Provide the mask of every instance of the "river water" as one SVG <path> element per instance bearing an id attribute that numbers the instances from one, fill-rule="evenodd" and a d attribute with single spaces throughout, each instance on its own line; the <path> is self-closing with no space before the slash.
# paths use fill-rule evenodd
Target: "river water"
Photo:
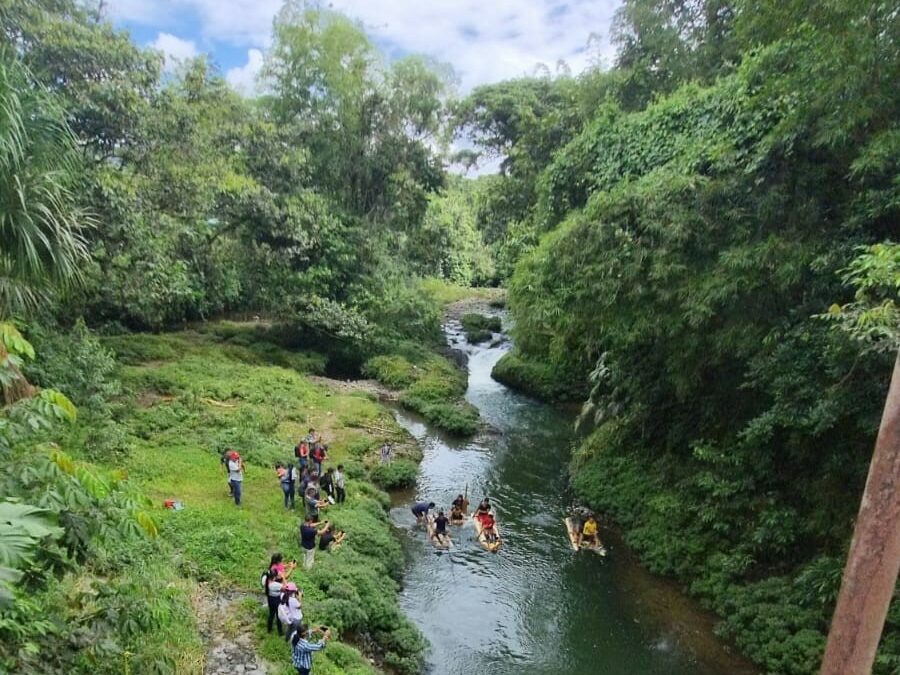
<path id="1" fill-rule="evenodd" d="M 645 572 L 611 533 L 601 532 L 610 551 L 606 560 L 589 551 L 572 551 L 562 522 L 572 498 L 566 493 L 565 474 L 573 437 L 571 416 L 512 391 L 489 376 L 493 366 L 509 347 L 508 343 L 491 348 L 457 345 L 469 352 L 467 399 L 479 409 L 482 417 L 494 431 L 469 441 L 447 438 L 406 412 L 397 412 L 399 421 L 420 441 L 425 453 L 415 491 L 396 497 L 391 519 L 403 531 L 408 560 L 401 599 L 403 609 L 431 643 L 427 671 L 433 675 L 577 674 L 634 675 L 753 675 L 756 671 L 712 636 L 712 619 L 670 585 Z M 449 502 L 466 488 L 473 506 L 486 494 L 495 506 L 503 545 L 496 555 L 483 550 L 474 540 L 471 523 L 453 529 L 454 549 L 449 552 L 436 551 L 427 541 L 423 529 L 416 526 L 408 505 L 416 500 L 432 501 L 449 511 Z"/>

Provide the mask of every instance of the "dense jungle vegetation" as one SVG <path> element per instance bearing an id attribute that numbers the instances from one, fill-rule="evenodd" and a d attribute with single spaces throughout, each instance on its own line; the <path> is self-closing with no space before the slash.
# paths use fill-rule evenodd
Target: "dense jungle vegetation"
<path id="1" fill-rule="evenodd" d="M 497 365 L 494 376 L 546 398 L 587 400 L 580 421 L 587 435 L 570 466 L 576 494 L 620 523 L 626 539 L 652 570 L 673 576 L 724 619 L 719 629 L 769 673 L 814 673 L 818 666 L 898 344 L 900 181 L 900 19 L 896 2 L 664 2 L 633 0 L 619 10 L 614 37 L 619 48 L 614 68 L 573 78 L 527 79 L 480 87 L 462 105 L 463 121 L 488 150 L 504 156 L 503 173 L 492 178 L 481 226 L 509 280 L 509 302 L 515 322 L 516 350 Z M 894 603 L 875 672 L 900 672 L 900 602 Z"/>
<path id="2" fill-rule="evenodd" d="M 0 673 L 200 672 L 204 652 L 197 615 L 198 588 L 254 590 L 268 553 L 294 544 L 269 473 L 308 423 L 328 431 L 349 472 L 351 500 L 340 515 L 349 543 L 306 579 L 311 611 L 347 638 L 316 663 L 317 672 L 371 673 L 368 655 L 400 673 L 418 672 L 424 645 L 396 606 L 400 548 L 390 534 L 382 488 L 410 481 L 417 458 L 412 450 L 389 472 L 370 468 L 380 442 L 399 433 L 389 416 L 367 396 L 327 392 L 307 375 L 372 376 L 399 393 L 400 403 L 462 436 L 478 429 L 478 413 L 463 400 L 465 377 L 439 355 L 441 303 L 461 292 L 448 286 L 507 285 L 516 348 L 497 365 L 495 377 L 549 400 L 583 402 L 584 439 L 571 461 L 577 497 L 609 515 L 651 570 L 674 577 L 723 619 L 719 629 L 768 673 L 803 675 L 817 671 L 900 333 L 897 299 L 900 288 L 900 8 L 873 0 L 625 0 L 615 16 L 616 61 L 573 76 L 564 70 L 483 86 L 458 99 L 447 67 L 417 55 L 389 61 L 351 18 L 289 0 L 276 17 L 259 97 L 241 98 L 204 56 L 164 72 L 162 57 L 112 26 L 94 0 L 0 0 L 0 456 Z M 224 500 L 218 453 L 230 443 L 246 450 L 248 490 L 267 494 L 239 513 Z M 447 172 L 452 139 L 474 142 L 456 162 L 500 158 L 500 173 L 467 180 Z M 900 602 L 894 602 L 875 670 L 880 675 L 900 672 Z M 258 651 L 291 672 L 277 639 L 235 617 L 221 617 L 231 631 L 254 631 Z M 162 512 L 159 503 L 175 494 L 193 505 L 182 512 Z"/>

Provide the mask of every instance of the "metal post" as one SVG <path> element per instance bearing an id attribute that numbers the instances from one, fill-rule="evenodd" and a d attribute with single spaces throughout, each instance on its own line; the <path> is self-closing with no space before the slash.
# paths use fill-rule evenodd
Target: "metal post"
<path id="1" fill-rule="evenodd" d="M 871 671 L 900 568 L 900 354 L 898 354 L 859 512 L 839 595 L 828 638 L 820 675 L 868 675 Z"/>

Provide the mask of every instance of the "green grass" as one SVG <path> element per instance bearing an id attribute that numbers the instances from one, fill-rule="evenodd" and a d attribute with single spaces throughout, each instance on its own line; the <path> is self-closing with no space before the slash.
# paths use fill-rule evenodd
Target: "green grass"
<path id="1" fill-rule="evenodd" d="M 330 465 L 347 464 L 347 504 L 330 507 L 323 515 L 349 534 L 338 551 L 317 554 L 316 564 L 310 572 L 295 571 L 294 579 L 306 590 L 305 613 L 310 622 L 332 626 L 338 635 L 373 634 L 398 672 L 415 672 L 420 666 L 424 642 L 400 611 L 397 601 L 398 577 L 403 567 L 402 551 L 386 514 L 387 496 L 370 484 L 367 471 L 377 463 L 378 448 L 386 440 L 397 441 L 404 433 L 387 410 L 364 394 L 338 394 L 303 377 L 296 363 L 316 364 L 314 355 L 298 357 L 272 345 L 236 345 L 209 327 L 177 334 L 118 336 L 104 342 L 126 361 L 120 374 L 127 393 L 123 400 L 127 411 L 121 422 L 132 448 L 125 463 L 129 475 L 157 505 L 170 498 L 184 503 L 183 511 L 158 510 L 162 541 L 172 549 L 172 567 L 182 579 L 211 582 L 214 588 L 258 591 L 258 580 L 272 552 L 280 550 L 289 558 L 301 558 L 296 536 L 301 510 L 293 513 L 283 509 L 282 493 L 272 467 L 275 461 L 290 461 L 294 444 L 312 426 L 329 442 Z M 336 643 L 316 657 L 316 673 L 371 673 L 368 661 L 351 645 Z M 237 448 L 246 461 L 243 506 L 237 509 L 229 497 L 219 456 L 225 446 Z M 291 673 L 285 644 L 265 635 L 263 610 L 248 606 L 261 655 Z M 419 457 L 413 444 L 398 445 L 399 464 L 414 464 Z"/>
<path id="2" fill-rule="evenodd" d="M 472 287 L 461 286 L 436 278 L 427 278 L 422 280 L 421 285 L 422 290 L 433 298 L 441 305 L 448 305 L 466 299 L 480 299 L 492 302 L 500 302 L 505 296 L 505 290 L 498 288 Z"/>
<path id="3" fill-rule="evenodd" d="M 516 348 L 501 357 L 491 372 L 493 378 L 517 390 L 522 391 L 542 400 L 552 402 L 561 402 L 582 401 L 587 397 L 588 391 L 587 383 L 582 379 L 566 374 L 563 370 L 527 357 L 520 353 Z"/>
<path id="4" fill-rule="evenodd" d="M 465 372 L 446 359 L 433 353 L 409 348 L 403 355 L 397 354 L 374 357 L 365 363 L 363 369 L 366 374 L 377 379 L 388 387 L 402 390 L 399 401 L 403 406 L 420 414 L 437 427 L 459 436 L 471 435 L 479 428 L 480 419 L 476 408 L 463 399 L 466 389 L 467 381 Z"/>

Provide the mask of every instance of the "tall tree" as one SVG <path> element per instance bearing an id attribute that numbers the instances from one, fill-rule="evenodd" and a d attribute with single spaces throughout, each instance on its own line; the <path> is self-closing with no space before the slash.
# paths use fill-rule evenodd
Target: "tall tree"
<path id="1" fill-rule="evenodd" d="M 623 106 L 629 109 L 641 109 L 656 95 L 669 93 L 686 81 L 696 79 L 707 82 L 736 65 L 739 53 L 733 35 L 737 0 L 626 0 L 616 12 L 612 29 L 612 40 L 617 46 L 616 67 L 624 73 L 620 96 Z"/>
<path id="2" fill-rule="evenodd" d="M 52 96 L 33 80 L 8 46 L 0 49 L 0 318 L 7 318 L 13 313 L 35 309 L 46 301 L 49 292 L 78 282 L 81 276 L 81 265 L 88 259 L 83 229 L 88 221 L 78 206 L 74 193 L 79 167 L 76 141 L 65 120 L 64 113 Z"/>
<path id="3" fill-rule="evenodd" d="M 362 29 L 344 16 L 330 11 L 311 9 L 303 2 L 289 1 L 275 20 L 274 41 L 264 72 L 274 91 L 269 103 L 277 120 L 293 132 L 297 143 L 307 148 L 318 188 L 351 214 L 402 229 L 419 221 L 426 207 L 426 195 L 442 185 L 441 163 L 424 142 L 440 128 L 445 81 L 437 71 L 418 58 L 404 59 L 387 68 Z"/>
<path id="4" fill-rule="evenodd" d="M 0 0 L 0 31 L 21 54 L 24 62 L 37 80 L 63 99 L 68 122 L 89 158 L 100 160 L 114 156 L 133 140 L 136 126 L 146 113 L 159 79 L 162 58 L 159 53 L 138 47 L 126 32 L 115 29 L 103 14 L 104 0 Z"/>

